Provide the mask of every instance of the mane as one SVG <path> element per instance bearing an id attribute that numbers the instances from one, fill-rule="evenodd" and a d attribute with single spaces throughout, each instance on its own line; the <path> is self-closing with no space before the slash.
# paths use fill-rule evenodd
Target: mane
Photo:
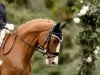
<path id="1" fill-rule="evenodd" d="M 41 29 L 41 27 L 44 27 L 44 31 L 45 30 L 51 29 L 52 26 L 56 24 L 55 21 L 46 19 L 36 19 L 29 21 L 24 24 L 20 25 L 18 28 L 18 29 L 22 29 L 26 27 L 31 25 L 35 27 L 38 27 L 38 29 Z M 37 22 L 39 25 L 40 26 L 37 26 Z"/>

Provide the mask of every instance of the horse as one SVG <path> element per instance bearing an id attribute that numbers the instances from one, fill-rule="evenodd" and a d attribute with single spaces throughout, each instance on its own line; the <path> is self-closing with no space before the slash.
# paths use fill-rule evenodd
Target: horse
<path id="1" fill-rule="evenodd" d="M 65 26 L 65 24 L 61 25 L 60 23 L 57 23 L 51 20 L 40 19 L 37 19 L 29 21 L 24 24 L 23 24 L 20 26 L 14 31 L 9 34 L 6 35 L 3 42 L 1 47 L 0 50 L 0 75 L 29 75 L 31 71 L 31 61 L 32 55 L 33 55 L 35 51 L 40 51 L 38 52 L 44 53 L 42 54 L 46 57 L 45 61 L 47 65 L 52 66 L 56 65 L 58 64 L 59 56 L 60 45 L 63 39 L 62 32 L 62 30 Z"/>

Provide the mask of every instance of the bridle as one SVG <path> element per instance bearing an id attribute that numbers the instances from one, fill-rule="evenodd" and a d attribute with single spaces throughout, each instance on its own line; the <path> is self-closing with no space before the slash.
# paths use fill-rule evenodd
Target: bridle
<path id="1" fill-rule="evenodd" d="M 42 53 L 43 55 L 47 55 L 47 58 L 51 58 L 54 57 L 59 56 L 59 52 L 52 52 L 48 51 L 51 49 L 49 49 L 50 47 L 51 37 L 53 33 L 53 35 L 56 34 L 63 34 L 61 33 L 55 33 L 51 31 L 50 31 L 48 36 L 46 40 L 41 47 L 40 44 L 36 49 L 36 51 L 38 51 Z M 44 49 L 45 51 L 44 47 L 47 43 L 47 47 L 45 52 Z M 51 55 L 53 56 L 50 56 Z"/>

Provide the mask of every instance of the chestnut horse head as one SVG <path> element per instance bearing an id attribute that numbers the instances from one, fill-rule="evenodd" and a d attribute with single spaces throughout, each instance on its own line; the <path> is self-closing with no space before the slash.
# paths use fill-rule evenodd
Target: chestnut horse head
<path id="1" fill-rule="evenodd" d="M 58 64 L 58 60 L 59 54 L 60 50 L 59 52 L 60 48 L 60 45 L 63 40 L 62 31 L 63 26 L 65 26 L 65 24 L 61 26 L 60 27 L 60 23 L 57 23 L 57 24 L 53 26 L 50 30 L 43 32 L 39 35 L 38 46 L 39 44 L 39 49 L 46 51 L 44 53 L 43 51 L 41 52 L 45 55 L 46 59 L 45 61 L 47 65 L 53 66 Z"/>
<path id="2" fill-rule="evenodd" d="M 60 25 L 60 23 L 57 23 L 57 25 L 54 21 L 42 19 L 35 19 L 37 20 L 33 20 L 26 23 L 22 25 L 18 28 L 17 29 L 16 31 L 9 35 L 10 36 L 5 38 L 5 39 L 7 38 L 6 42 L 5 40 L 1 48 L 0 53 L 0 60 L 1 60 L 4 62 L 0 65 L 4 66 L 1 69 L 3 73 L 0 75 L 11 75 L 11 73 L 9 74 L 5 74 L 11 72 L 12 72 L 17 75 L 18 72 L 18 75 L 28 75 L 27 70 L 29 70 L 30 66 L 30 64 L 31 58 L 33 54 L 36 50 L 39 51 L 45 55 L 46 59 L 45 58 L 46 64 L 51 66 L 56 65 L 58 64 L 58 60 L 59 54 L 60 45 L 63 39 L 62 33 L 62 29 L 65 27 L 65 23 L 64 25 Z M 15 70 L 19 70 L 19 72 L 17 71 Z M 13 71 L 10 70 L 14 69 L 13 70 Z M 4 68 L 4 72 L 3 69 L 3 68 Z M 21 71 L 23 72 L 20 72 Z"/>

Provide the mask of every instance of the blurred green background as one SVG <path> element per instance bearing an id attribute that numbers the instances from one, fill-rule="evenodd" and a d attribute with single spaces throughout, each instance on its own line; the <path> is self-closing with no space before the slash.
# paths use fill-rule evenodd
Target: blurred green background
<path id="1" fill-rule="evenodd" d="M 34 19 L 41 18 L 53 20 L 57 22 L 64 22 L 70 20 L 71 17 L 72 19 L 75 15 L 73 14 L 76 9 L 78 10 L 80 8 L 81 4 L 81 3 L 78 4 L 77 2 L 81 1 L 79 0 L 0 0 L 3 4 L 5 4 L 7 12 L 7 17 L 8 23 L 12 23 L 17 26 L 16 27 L 21 25 L 22 24 L 26 22 Z M 78 70 L 80 66 L 80 57 L 81 53 L 79 51 L 79 47 L 77 45 L 75 40 L 78 39 L 75 37 L 79 34 L 78 33 L 83 29 L 76 25 L 72 22 L 70 22 L 63 31 L 64 39 L 61 46 L 61 52 L 60 56 L 59 65 L 54 67 L 50 67 L 45 65 L 44 62 L 45 58 L 44 57 L 41 53 L 37 52 L 33 55 L 32 62 L 32 70 L 31 75 L 73 75 L 77 74 Z M 100 64 L 99 66 L 100 60 L 98 55 L 98 61 L 97 59 L 96 64 L 97 70 L 95 71 L 95 75 L 100 75 L 99 69 L 100 71 Z M 75 7 L 77 6 L 78 8 Z"/>

